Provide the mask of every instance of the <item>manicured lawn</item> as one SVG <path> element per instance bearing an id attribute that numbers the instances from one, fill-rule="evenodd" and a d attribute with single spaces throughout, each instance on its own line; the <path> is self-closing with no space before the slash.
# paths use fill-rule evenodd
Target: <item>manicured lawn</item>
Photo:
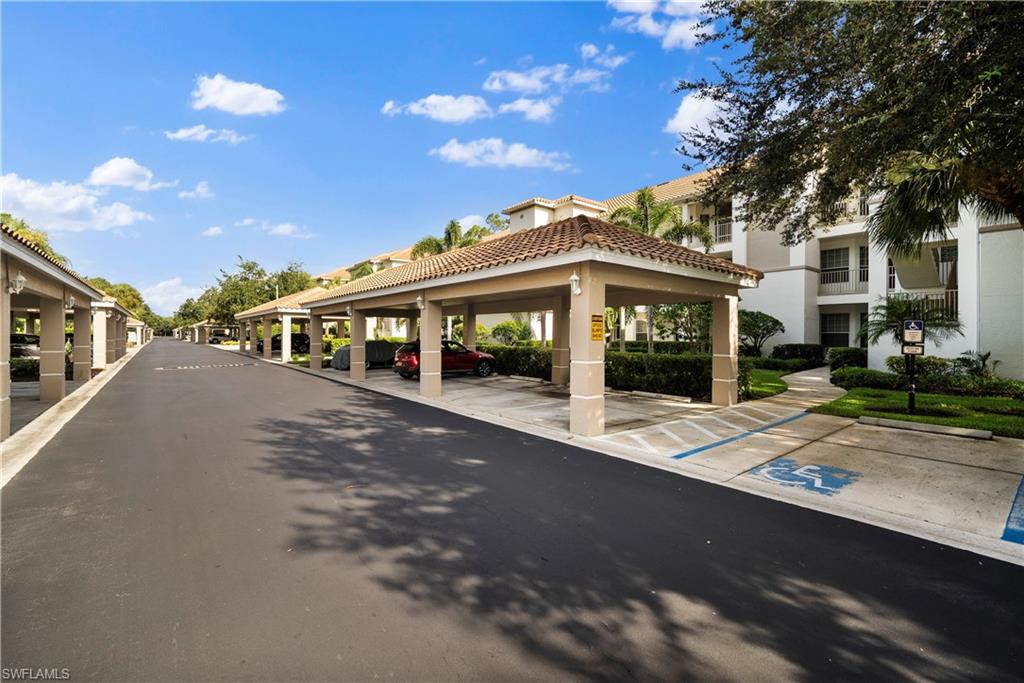
<path id="1" fill-rule="evenodd" d="M 787 373 L 783 371 L 754 368 L 756 369 L 751 369 L 751 400 L 766 398 L 784 392 L 788 387 L 787 383 L 781 379 L 782 375 Z"/>
<path id="2" fill-rule="evenodd" d="M 918 393 L 916 401 L 916 415 L 907 415 L 907 394 L 903 391 L 855 388 L 842 397 L 831 402 L 810 409 L 810 412 L 855 418 L 862 415 L 942 425 L 989 430 L 996 435 L 1024 438 L 1024 401 L 1001 397 L 973 397 L 939 394 Z"/>

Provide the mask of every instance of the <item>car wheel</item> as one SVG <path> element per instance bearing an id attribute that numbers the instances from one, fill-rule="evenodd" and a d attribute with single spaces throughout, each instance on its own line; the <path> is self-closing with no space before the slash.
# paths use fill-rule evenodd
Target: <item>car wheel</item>
<path id="1" fill-rule="evenodd" d="M 476 372 L 477 376 L 482 377 L 487 377 L 492 374 L 494 370 L 494 366 L 490 361 L 486 360 L 481 360 L 476 367 Z"/>
<path id="2" fill-rule="evenodd" d="M 371 361 L 367 360 L 365 363 L 365 366 L 367 370 L 371 369 L 372 368 L 372 364 Z"/>
<path id="3" fill-rule="evenodd" d="M 407 372 L 402 371 L 404 372 L 399 372 L 400 377 L 404 379 L 412 379 L 415 377 L 415 373 Z"/>

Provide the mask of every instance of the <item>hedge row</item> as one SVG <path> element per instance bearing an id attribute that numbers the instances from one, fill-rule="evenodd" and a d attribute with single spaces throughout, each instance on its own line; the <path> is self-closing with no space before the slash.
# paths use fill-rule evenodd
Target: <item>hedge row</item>
<path id="1" fill-rule="evenodd" d="M 1024 382 L 994 377 L 969 377 L 928 373 L 915 376 L 915 389 L 920 392 L 949 394 L 971 396 L 1003 396 L 1024 401 Z M 871 369 L 855 367 L 844 367 L 831 372 L 830 378 L 832 383 L 845 389 L 860 387 L 893 390 L 905 390 L 909 387 L 906 374 L 885 372 Z"/>
<path id="2" fill-rule="evenodd" d="M 866 368 L 868 361 L 866 349 L 857 347 L 833 347 L 828 349 L 828 363 L 831 370 L 837 370 L 846 367 L 851 367 Z"/>
<path id="3" fill-rule="evenodd" d="M 12 382 L 33 381 L 38 381 L 40 377 L 39 362 L 39 358 L 28 358 L 20 357 L 10 359 L 10 377 Z M 73 365 L 70 358 L 65 356 L 65 377 L 69 380 L 73 378 Z"/>
<path id="4" fill-rule="evenodd" d="M 712 382 L 710 356 L 693 354 L 633 353 L 605 351 L 605 385 L 614 389 L 643 391 L 700 398 L 710 398 Z M 547 379 L 551 377 L 551 350 L 545 348 L 480 344 L 477 349 L 495 356 L 499 373 Z M 739 362 L 739 384 L 741 397 L 748 397 L 750 390 L 750 369 L 755 366 L 745 358 Z"/>
<path id="5" fill-rule="evenodd" d="M 774 347 L 772 353 L 772 358 L 785 359 L 791 359 L 798 358 L 803 359 L 809 363 L 809 367 L 818 367 L 826 364 L 826 355 L 827 347 L 820 344 L 795 344 L 780 344 Z"/>

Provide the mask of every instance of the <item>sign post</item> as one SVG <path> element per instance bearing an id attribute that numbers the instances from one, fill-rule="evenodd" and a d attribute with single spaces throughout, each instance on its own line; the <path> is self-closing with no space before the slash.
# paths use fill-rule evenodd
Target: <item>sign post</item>
<path id="1" fill-rule="evenodd" d="M 916 410 L 916 357 L 924 354 L 924 332 L 925 328 L 923 320 L 903 320 L 902 351 L 905 358 L 909 382 L 908 387 L 908 414 L 913 415 Z"/>

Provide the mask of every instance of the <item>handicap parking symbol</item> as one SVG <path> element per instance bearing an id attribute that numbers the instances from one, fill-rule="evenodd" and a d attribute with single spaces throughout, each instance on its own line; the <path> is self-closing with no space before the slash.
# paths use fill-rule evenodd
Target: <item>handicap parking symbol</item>
<path id="1" fill-rule="evenodd" d="M 861 477 L 861 473 L 829 466 L 811 464 L 801 465 L 791 458 L 778 458 L 752 470 L 750 474 L 783 486 L 801 487 L 822 495 L 831 496 Z"/>

